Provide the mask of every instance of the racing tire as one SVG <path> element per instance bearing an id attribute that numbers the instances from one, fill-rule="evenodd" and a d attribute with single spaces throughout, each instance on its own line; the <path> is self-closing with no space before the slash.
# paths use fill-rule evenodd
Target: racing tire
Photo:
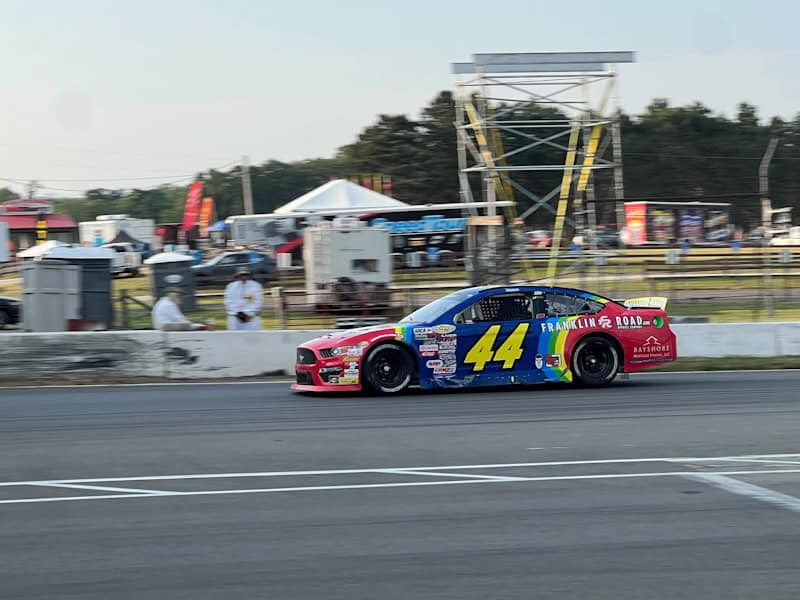
<path id="1" fill-rule="evenodd" d="M 363 363 L 362 370 L 365 389 L 369 391 L 381 394 L 395 394 L 404 391 L 411 383 L 414 373 L 414 366 L 411 356 L 404 350 L 395 344 L 383 343 L 377 346 L 368 354 Z"/>
<path id="2" fill-rule="evenodd" d="M 572 372 L 576 383 L 585 386 L 596 387 L 608 385 L 615 379 L 620 367 L 620 353 L 616 345 L 605 338 L 600 336 L 588 336 L 580 341 L 576 347 L 572 359 Z"/>

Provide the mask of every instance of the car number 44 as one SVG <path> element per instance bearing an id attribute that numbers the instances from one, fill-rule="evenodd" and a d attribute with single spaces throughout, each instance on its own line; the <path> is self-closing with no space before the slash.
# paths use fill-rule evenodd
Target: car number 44
<path id="1" fill-rule="evenodd" d="M 473 371 L 482 372 L 490 362 L 502 362 L 501 369 L 512 369 L 516 363 L 522 356 L 524 352 L 523 343 L 529 328 L 530 323 L 520 323 L 495 350 L 495 346 L 501 327 L 500 325 L 492 325 L 486 331 L 475 343 L 466 354 L 463 362 L 467 365 L 472 365 Z"/>

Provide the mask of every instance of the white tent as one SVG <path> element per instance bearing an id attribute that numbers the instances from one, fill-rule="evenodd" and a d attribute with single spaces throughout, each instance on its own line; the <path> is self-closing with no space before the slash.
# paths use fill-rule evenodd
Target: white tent
<path id="1" fill-rule="evenodd" d="M 346 180 L 338 179 L 329 182 L 315 189 L 276 209 L 274 214 L 289 215 L 294 213 L 315 212 L 333 212 L 337 210 L 358 209 L 380 210 L 401 208 L 409 205 Z"/>
<path id="2" fill-rule="evenodd" d="M 42 257 L 52 251 L 56 248 L 68 245 L 64 243 L 56 240 L 50 240 L 41 244 L 35 245 L 23 251 L 17 253 L 16 257 L 26 259 L 30 258 L 34 259 Z"/>

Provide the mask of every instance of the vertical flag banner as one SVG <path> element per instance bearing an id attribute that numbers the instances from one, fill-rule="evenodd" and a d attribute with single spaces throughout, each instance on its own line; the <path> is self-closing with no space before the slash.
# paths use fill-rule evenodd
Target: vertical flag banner
<path id="1" fill-rule="evenodd" d="M 181 229 L 183 232 L 187 232 L 195 225 L 200 207 L 203 183 L 200 181 L 196 181 L 190 185 L 187 196 L 183 221 Z"/>
<path id="2" fill-rule="evenodd" d="M 377 192 L 381 194 L 382 186 L 382 176 L 380 175 L 374 175 L 373 178 L 373 185 L 372 189 Z"/>
<path id="3" fill-rule="evenodd" d="M 203 198 L 200 209 L 198 222 L 200 237 L 203 238 L 208 238 L 208 228 L 213 217 L 214 209 L 214 201 L 212 197 L 208 196 Z"/>
<path id="4" fill-rule="evenodd" d="M 384 176 L 382 179 L 382 193 L 387 196 L 392 197 L 392 181 L 391 176 Z"/>
<path id="5" fill-rule="evenodd" d="M 362 181 L 362 186 L 366 188 L 371 190 L 372 188 L 372 177 L 370 176 L 363 176 Z"/>

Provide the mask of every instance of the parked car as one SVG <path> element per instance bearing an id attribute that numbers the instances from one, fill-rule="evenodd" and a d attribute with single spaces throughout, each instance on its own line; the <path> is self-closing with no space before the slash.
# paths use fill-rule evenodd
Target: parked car
<path id="1" fill-rule="evenodd" d="M 0 329 L 4 329 L 7 325 L 16 325 L 20 323 L 21 319 L 22 304 L 21 300 L 14 298 L 0 296 Z"/>
<path id="2" fill-rule="evenodd" d="M 590 245 L 594 244 L 598 248 L 602 249 L 613 248 L 618 248 L 620 244 L 619 232 L 616 229 L 608 227 L 598 227 L 587 232 L 587 244 Z"/>
<path id="3" fill-rule="evenodd" d="M 231 280 L 234 274 L 239 268 L 246 267 L 250 269 L 255 279 L 261 282 L 276 280 L 279 276 L 276 261 L 269 255 L 254 251 L 240 251 L 221 254 L 201 264 L 192 266 L 193 275 L 195 280 L 195 284 L 199 286 L 226 283 Z"/>

